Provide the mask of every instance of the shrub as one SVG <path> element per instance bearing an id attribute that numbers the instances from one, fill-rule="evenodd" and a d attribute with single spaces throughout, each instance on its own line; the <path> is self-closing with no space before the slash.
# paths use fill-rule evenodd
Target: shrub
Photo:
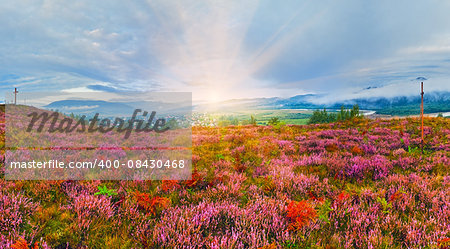
<path id="1" fill-rule="evenodd" d="M 291 228 L 295 230 L 299 230 L 300 229 L 304 226 L 309 224 L 312 221 L 317 218 L 317 212 L 309 202 L 305 200 L 303 200 L 298 202 L 296 201 L 291 201 L 288 206 L 287 209 L 287 217 L 290 219 L 291 223 Z"/>

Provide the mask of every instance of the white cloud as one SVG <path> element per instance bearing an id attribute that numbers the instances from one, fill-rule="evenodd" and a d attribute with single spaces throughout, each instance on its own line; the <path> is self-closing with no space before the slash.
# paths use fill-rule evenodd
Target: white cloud
<path id="1" fill-rule="evenodd" d="M 77 88 L 72 88 L 60 90 L 63 92 L 69 93 L 73 93 L 90 92 L 102 92 L 100 91 L 95 90 L 85 87 L 75 87 Z"/>
<path id="2" fill-rule="evenodd" d="M 354 88 L 349 88 L 347 92 L 340 91 L 342 92 L 331 93 L 324 96 L 318 98 L 313 101 L 319 104 L 324 104 L 343 101 L 352 99 L 365 98 L 390 98 L 398 96 L 419 96 L 420 92 L 420 81 L 412 79 L 410 80 L 400 81 L 383 86 L 368 89 Z M 444 78 L 436 78 L 424 81 L 424 93 L 435 92 L 450 92 L 450 84 L 448 84 L 450 77 Z"/>

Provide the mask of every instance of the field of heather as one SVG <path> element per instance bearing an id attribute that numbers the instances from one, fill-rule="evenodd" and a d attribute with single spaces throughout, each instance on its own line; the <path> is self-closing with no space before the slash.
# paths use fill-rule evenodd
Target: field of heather
<path id="1" fill-rule="evenodd" d="M 182 181 L 6 181 L 1 172 L 0 185 L 0 248 L 444 248 L 450 244 L 450 119 L 428 117 L 425 121 L 425 144 L 423 156 L 420 149 L 419 119 L 357 120 L 333 124 L 277 127 L 263 126 L 193 127 L 193 180 Z M 4 118 L 0 123 L 0 139 L 4 149 Z"/>

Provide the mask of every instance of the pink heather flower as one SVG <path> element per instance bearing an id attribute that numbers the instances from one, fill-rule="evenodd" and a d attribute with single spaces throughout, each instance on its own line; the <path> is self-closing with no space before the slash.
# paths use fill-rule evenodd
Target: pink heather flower
<path id="1" fill-rule="evenodd" d="M 33 202 L 28 198 L 20 194 L 13 193 L 9 193 L 4 189 L 0 189 L 0 226 L 1 228 L 0 233 L 5 235 L 9 238 L 16 238 L 23 233 L 23 225 L 26 224 L 30 216 L 35 212 L 39 205 L 39 204 Z"/>
<path id="2" fill-rule="evenodd" d="M 268 199 L 259 199 L 249 202 L 244 208 L 231 202 L 224 202 L 214 203 L 202 202 L 197 205 L 192 205 L 188 207 L 175 207 L 165 210 L 161 218 L 153 231 L 153 241 L 160 247 L 189 247 L 194 244 L 196 247 L 219 248 L 227 248 L 231 247 L 240 248 L 256 248 L 269 244 L 269 241 L 285 241 L 292 238 L 289 232 L 287 232 L 288 224 L 284 214 L 286 207 L 284 202 Z"/>

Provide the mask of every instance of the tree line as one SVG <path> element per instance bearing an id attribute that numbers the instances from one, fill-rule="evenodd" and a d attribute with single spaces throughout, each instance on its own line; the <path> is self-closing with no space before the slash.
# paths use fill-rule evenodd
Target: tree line
<path id="1" fill-rule="evenodd" d="M 322 110 L 315 110 L 307 123 L 310 124 L 329 123 L 338 121 L 342 121 L 351 119 L 356 118 L 360 118 L 364 116 L 360 113 L 359 107 L 356 103 L 355 105 L 353 105 L 352 109 L 345 109 L 344 106 L 341 106 L 341 110 L 338 112 L 327 112 L 326 107 Z"/>

